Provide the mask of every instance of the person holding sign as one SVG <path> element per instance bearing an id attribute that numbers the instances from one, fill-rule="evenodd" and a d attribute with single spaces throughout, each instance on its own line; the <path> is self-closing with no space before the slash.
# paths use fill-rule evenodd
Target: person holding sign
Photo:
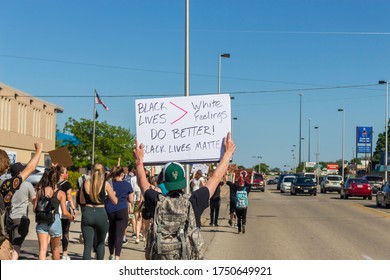
<path id="1" fill-rule="evenodd" d="M 133 152 L 136 160 L 137 178 L 138 184 L 144 197 L 146 206 L 152 213 L 156 214 L 160 208 L 166 202 L 168 197 L 168 202 L 179 207 L 189 201 L 191 205 L 190 209 L 192 209 L 191 213 L 196 223 L 196 227 L 199 229 L 201 225 L 200 219 L 203 212 L 208 206 L 210 197 L 213 195 L 223 176 L 226 172 L 231 158 L 236 148 L 229 132 L 223 140 L 223 156 L 214 172 L 207 182 L 206 186 L 192 193 L 190 197 L 183 195 L 185 189 L 187 184 L 184 169 L 181 164 L 174 162 L 168 162 L 164 167 L 162 183 L 168 191 L 166 197 L 151 188 L 146 176 L 144 168 L 144 161 L 145 147 L 136 140 L 136 147 Z M 160 248 L 159 245 L 168 247 L 170 245 L 165 243 L 161 239 L 157 239 L 157 244 L 148 238 L 153 237 L 153 228 L 161 216 L 153 217 L 154 223 L 149 231 L 145 257 L 148 259 L 202 259 L 203 253 L 201 238 L 197 239 L 199 247 L 192 249 L 189 253 L 188 248 L 179 249 L 176 245 L 177 254 L 167 251 L 162 250 L 168 248 Z M 185 234 L 181 240 L 187 240 L 188 236 L 182 229 L 178 232 Z M 167 211 L 173 211 L 176 209 L 164 209 Z M 180 203 L 175 203 L 175 199 L 180 200 Z M 194 244 L 189 242 L 188 247 Z M 167 215 L 168 218 L 174 215 Z M 163 220 L 161 224 L 166 224 Z"/>
<path id="2" fill-rule="evenodd" d="M 203 178 L 203 174 L 202 170 L 197 170 L 194 177 L 190 182 L 190 186 L 191 192 L 193 192 L 197 190 L 201 187 L 205 186 L 205 181 L 206 183 L 204 176 Z"/>

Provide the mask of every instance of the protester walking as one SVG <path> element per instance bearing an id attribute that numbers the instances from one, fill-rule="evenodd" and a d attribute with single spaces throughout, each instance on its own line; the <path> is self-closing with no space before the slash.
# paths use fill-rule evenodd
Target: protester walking
<path id="1" fill-rule="evenodd" d="M 221 193 L 221 185 L 222 187 L 224 183 L 221 181 L 218 185 L 213 195 L 210 199 L 210 221 L 209 225 L 212 226 L 219 226 L 218 221 L 219 217 L 219 213 L 221 202 L 220 191 Z"/>
<path id="2" fill-rule="evenodd" d="M 140 241 L 140 237 L 143 237 L 143 234 L 141 233 L 142 221 L 142 216 L 141 207 L 143 202 L 143 198 L 140 187 L 139 186 L 137 182 L 137 172 L 135 172 L 135 177 L 134 175 L 131 179 L 131 184 L 133 188 L 134 192 L 134 199 L 132 207 L 132 219 L 131 219 L 133 231 L 133 237 L 135 238 L 135 242 L 137 245 Z"/>
<path id="3" fill-rule="evenodd" d="M 68 212 L 72 214 L 76 211 L 76 208 L 72 196 L 72 187 L 71 182 L 67 181 L 68 177 L 68 172 L 66 167 L 59 165 L 56 166 L 57 176 L 59 176 L 58 188 L 66 194 L 66 204 Z M 63 252 L 62 257 L 63 260 L 68 260 L 72 259 L 68 256 L 69 236 L 71 222 L 66 216 L 61 214 L 62 238 L 62 248 Z"/>
<path id="4" fill-rule="evenodd" d="M 136 160 L 137 176 L 137 181 L 140 187 L 145 200 L 145 204 L 150 213 L 154 213 L 153 220 L 153 224 L 150 228 L 147 241 L 145 257 L 148 259 L 202 259 L 204 251 L 202 239 L 199 230 L 201 223 L 200 218 L 204 210 L 208 207 L 209 199 L 214 193 L 223 176 L 227 170 L 230 159 L 234 152 L 236 147 L 229 132 L 223 140 L 223 156 L 213 174 L 208 181 L 206 186 L 193 192 L 191 196 L 184 195 L 183 191 L 187 184 L 184 168 L 181 164 L 174 162 L 169 162 L 165 164 L 163 174 L 163 183 L 168 192 L 166 197 L 151 188 L 146 176 L 144 168 L 144 145 L 137 142 L 134 151 L 134 156 Z"/>
<path id="5" fill-rule="evenodd" d="M 105 205 L 109 221 L 108 241 L 108 245 L 110 254 L 109 259 L 112 260 L 119 260 L 123 244 L 123 239 L 128 222 L 129 218 L 128 213 L 128 205 L 133 202 L 133 189 L 130 183 L 124 180 L 124 170 L 122 167 L 118 167 L 112 171 L 113 185 L 113 189 L 116 194 L 118 200 L 117 204 L 112 203 L 112 201 L 108 199 Z"/>
<path id="6" fill-rule="evenodd" d="M 248 203 L 248 195 L 251 190 L 251 184 L 245 181 L 246 175 L 240 174 L 236 184 L 229 181 L 227 181 L 227 185 L 230 187 L 230 191 L 234 193 L 235 200 L 234 201 L 234 205 L 237 217 L 238 234 L 246 232 L 246 222 Z"/>
<path id="7" fill-rule="evenodd" d="M 42 143 L 34 143 L 35 153 L 24 169 L 17 175 L 5 180 L 2 182 L 0 182 L 0 203 L 1 217 L 4 218 L 5 214 L 11 210 L 12 204 L 12 198 L 14 194 L 20 187 L 23 181 L 25 181 L 30 174 L 34 171 L 39 161 L 42 151 L 43 147 Z M 13 250 L 4 224 L 2 221 L 0 231 L 0 260 L 7 260 L 11 259 Z M 7 172 L 11 165 L 10 160 L 5 150 L 0 149 L 0 176 Z"/>
<path id="8" fill-rule="evenodd" d="M 11 243 L 13 247 L 12 260 L 18 260 L 20 253 L 22 245 L 29 231 L 30 220 L 28 216 L 29 210 L 29 203 L 35 204 L 36 194 L 35 190 L 33 186 L 30 182 L 24 181 L 19 189 L 15 193 L 12 198 L 12 206 L 10 214 L 11 223 L 10 226 L 10 237 Z M 16 177 L 24 170 L 25 166 L 19 162 L 17 162 L 11 166 L 11 176 Z"/>
<path id="9" fill-rule="evenodd" d="M 60 242 L 62 234 L 62 229 L 59 209 L 61 209 L 63 215 L 71 221 L 75 220 L 75 214 L 70 214 L 67 209 L 66 204 L 66 194 L 58 188 L 58 175 L 56 167 L 51 167 L 42 177 L 40 182 L 38 183 L 37 196 L 34 207 L 36 213 L 38 203 L 44 196 L 49 200 L 54 210 L 54 221 L 48 222 L 43 222 L 37 221 L 36 230 L 38 238 L 39 248 L 39 260 L 46 260 L 46 256 L 50 239 L 52 254 L 52 260 L 60 260 Z"/>
<path id="10" fill-rule="evenodd" d="M 107 192 L 108 197 L 114 205 L 118 203 L 118 200 L 112 187 L 105 179 L 105 170 L 103 165 L 99 163 L 96 163 L 93 168 L 91 178 L 85 181 L 85 182 L 81 189 L 80 196 L 80 203 L 84 204 L 81 222 L 81 227 L 84 241 L 83 260 L 90 260 L 94 240 L 94 236 L 96 233 L 97 243 L 97 250 L 96 255 L 97 259 L 102 260 L 104 259 L 105 247 L 105 238 L 108 231 L 108 217 L 105 209 L 104 200 Z"/>
<path id="11" fill-rule="evenodd" d="M 190 186 L 191 192 L 193 192 L 197 190 L 201 187 L 205 186 L 205 183 L 206 181 L 201 170 L 197 170 L 197 171 L 194 176 L 194 178 L 190 180 Z"/>

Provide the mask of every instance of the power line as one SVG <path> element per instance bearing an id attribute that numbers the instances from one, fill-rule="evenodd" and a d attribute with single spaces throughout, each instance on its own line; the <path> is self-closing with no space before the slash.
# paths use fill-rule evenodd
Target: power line
<path id="1" fill-rule="evenodd" d="M 376 82 L 375 84 L 350 85 L 333 86 L 325 87 L 302 88 L 286 89 L 265 90 L 243 91 L 230 91 L 229 94 L 252 94 L 261 93 L 259 94 L 274 93 L 297 92 L 302 91 L 306 93 L 310 91 L 317 91 L 335 89 L 343 89 L 358 88 L 378 86 Z M 183 94 L 176 94 L 133 94 L 111 95 L 105 95 L 101 94 L 100 97 L 111 98 L 118 98 L 141 97 L 161 97 L 180 96 Z M 34 97 L 43 98 L 91 98 L 91 95 L 34 95 Z M 214 92 L 210 92 L 206 93 L 192 93 L 192 95 L 204 95 L 217 94 Z M 5 97 L 10 97 L 10 95 L 0 95 L 0 96 Z M 17 96 L 20 97 L 31 97 L 29 96 Z"/>
<path id="2" fill-rule="evenodd" d="M 135 71 L 149 72 L 154 73 L 166 74 L 183 75 L 183 72 L 160 70 L 140 68 L 136 67 L 132 67 L 116 65 L 100 64 L 84 62 L 72 61 L 63 60 L 57 59 L 53 59 L 34 57 L 21 56 L 4 54 L 0 54 L 0 57 L 39 61 L 53 63 L 57 63 L 83 66 L 104 68 L 124 70 Z M 296 82 L 259 79 L 247 78 L 226 76 L 225 75 L 224 79 L 232 80 L 247 81 L 260 82 L 267 83 L 288 84 L 292 85 L 313 86 L 321 86 L 323 85 Z M 216 75 L 191 73 L 191 76 L 203 77 L 212 78 L 216 78 Z"/>

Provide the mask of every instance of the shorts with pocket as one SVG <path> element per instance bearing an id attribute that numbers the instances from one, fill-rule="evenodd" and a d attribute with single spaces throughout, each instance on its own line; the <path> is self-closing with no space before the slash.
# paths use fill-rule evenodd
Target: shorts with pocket
<path id="1" fill-rule="evenodd" d="M 61 237 L 62 235 L 62 228 L 60 216 L 59 214 L 55 214 L 55 221 L 51 224 L 41 223 L 37 223 L 36 228 L 37 235 L 38 234 L 42 233 L 44 234 L 48 234 L 52 237 Z"/>

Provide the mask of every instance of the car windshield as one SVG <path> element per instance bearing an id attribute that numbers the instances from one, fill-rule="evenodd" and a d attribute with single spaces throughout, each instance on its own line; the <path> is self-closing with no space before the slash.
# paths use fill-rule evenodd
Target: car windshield
<path id="1" fill-rule="evenodd" d="M 262 174 L 254 174 L 254 178 L 252 179 L 257 180 L 263 180 L 263 178 Z"/>
<path id="2" fill-rule="evenodd" d="M 365 179 L 353 179 L 352 178 L 351 183 L 355 183 L 360 184 L 368 183 L 369 182 Z"/>
<path id="3" fill-rule="evenodd" d="M 305 174 L 305 177 L 310 177 L 308 178 L 314 179 L 315 177 L 315 175 L 313 174 Z"/>
<path id="4" fill-rule="evenodd" d="M 341 181 L 342 179 L 342 177 L 340 176 L 329 176 L 326 178 L 330 181 Z"/>
<path id="5" fill-rule="evenodd" d="M 366 176 L 365 178 L 369 181 L 383 181 L 383 178 L 379 176 Z"/>
<path id="6" fill-rule="evenodd" d="M 284 180 L 284 182 L 294 182 L 292 181 L 296 178 L 294 177 L 285 177 Z"/>
<path id="7" fill-rule="evenodd" d="M 309 183 L 313 183 L 313 180 L 311 178 L 305 177 L 300 177 L 296 179 L 296 183 L 300 184 Z"/>

